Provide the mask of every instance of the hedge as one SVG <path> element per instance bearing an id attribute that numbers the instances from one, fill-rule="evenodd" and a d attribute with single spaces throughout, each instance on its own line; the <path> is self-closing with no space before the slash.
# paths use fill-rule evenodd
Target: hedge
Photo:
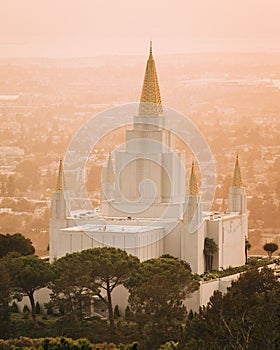
<path id="1" fill-rule="evenodd" d="M 89 340 L 85 339 L 80 339 L 74 340 L 70 338 L 59 337 L 55 338 L 37 338 L 33 339 L 25 337 L 21 337 L 17 339 L 12 339 L 4 340 L 0 339 L 0 350 L 137 350 L 138 348 L 137 342 L 129 345 L 121 345 L 117 346 L 112 343 L 106 343 L 92 344 Z"/>

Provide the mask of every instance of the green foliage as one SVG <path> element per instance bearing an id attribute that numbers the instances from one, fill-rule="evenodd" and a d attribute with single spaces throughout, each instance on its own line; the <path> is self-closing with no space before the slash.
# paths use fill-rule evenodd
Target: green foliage
<path id="1" fill-rule="evenodd" d="M 92 296 L 98 292 L 97 286 L 92 275 L 92 262 L 88 260 L 83 260 L 83 257 L 81 253 L 74 253 L 72 254 L 68 254 L 64 257 L 58 260 L 53 264 L 54 278 L 52 279 L 51 286 L 52 290 L 51 301 L 47 306 L 47 310 L 55 309 L 60 310 L 61 314 L 65 315 L 69 321 L 81 321 L 84 314 L 90 305 Z"/>
<path id="2" fill-rule="evenodd" d="M 212 270 L 213 261 L 213 257 L 216 252 L 218 251 L 218 247 L 214 240 L 212 238 L 206 237 L 205 236 L 204 244 L 204 248 L 203 252 L 205 256 L 205 260 L 206 264 L 205 268 L 207 272 Z"/>
<path id="3" fill-rule="evenodd" d="M 263 248 L 268 254 L 269 258 L 271 258 L 273 253 L 278 250 L 278 245 L 276 243 L 270 242 L 268 243 L 266 243 L 263 247 Z"/>
<path id="4" fill-rule="evenodd" d="M 74 338 L 87 337 L 90 341 L 95 342 L 109 341 L 109 326 L 107 320 L 102 320 L 97 317 L 92 317 L 91 319 L 73 323 L 74 322 L 69 322 L 67 318 L 63 317 L 64 318 L 58 318 L 53 326 L 52 331 L 52 336 L 54 334 L 58 336 L 64 334 L 62 335 L 69 337 Z"/>
<path id="5" fill-rule="evenodd" d="M 165 254 L 163 254 L 159 257 L 162 258 L 168 258 L 177 260 L 179 259 L 167 253 Z"/>
<path id="6" fill-rule="evenodd" d="M 26 277 L 24 282 L 36 282 L 37 273 L 32 280 L 30 275 L 38 270 L 45 271 L 45 265 L 39 266 L 32 259 L 40 260 L 33 256 L 12 256 L 2 259 L 0 266 L 0 298 L 5 297 L 8 313 L 2 319 L 2 306 L 0 302 L 0 332 L 5 337 L 17 337 L 22 334 L 32 337 L 58 336 L 62 335 L 66 338 L 29 339 L 23 338 L 15 343 L 0 342 L 0 349 L 44 349 L 42 343 L 48 349 L 61 349 L 68 348 L 78 349 L 81 345 L 69 338 L 77 339 L 85 336 L 88 342 L 100 343 L 111 341 L 128 343 L 138 339 L 142 350 L 160 349 L 244 349 L 253 350 L 257 348 L 276 350 L 279 342 L 280 301 L 280 291 L 279 282 L 271 270 L 264 268 L 260 271 L 252 268 L 252 264 L 268 263 L 269 260 L 249 259 L 249 264 L 244 266 L 249 270 L 241 276 L 238 281 L 234 282 L 226 295 L 216 291 L 207 306 L 202 308 L 197 315 L 191 311 L 187 314 L 182 302 L 186 296 L 198 287 L 197 276 L 192 275 L 189 264 L 172 257 L 153 259 L 140 263 L 134 259 L 128 263 L 129 258 L 114 252 L 102 251 L 98 249 L 69 255 L 53 263 L 54 272 L 51 276 L 58 294 L 65 293 L 63 303 L 65 314 L 61 317 L 48 316 L 47 319 L 38 314 L 39 328 L 33 328 L 29 312 L 24 314 L 27 319 L 22 319 L 22 315 L 13 314 L 11 322 L 6 327 L 6 321 L 10 319 L 8 301 L 12 291 L 24 294 L 23 289 L 15 286 L 14 277 L 21 281 L 21 274 Z M 98 295 L 106 287 L 104 273 L 100 274 L 101 262 L 109 269 L 110 262 L 105 262 L 109 255 L 113 262 L 120 258 L 124 265 L 131 263 L 131 272 L 125 267 L 120 266 L 118 270 L 111 269 L 123 282 L 130 292 L 129 303 L 126 312 L 126 322 L 121 317 L 115 325 L 115 334 L 112 335 L 108 322 L 95 317 L 86 318 L 86 300 L 91 301 L 94 294 Z M 138 349 L 137 344 L 115 346 L 103 343 L 99 349 Z M 73 317 L 80 304 L 81 308 L 80 318 Z M 220 271 L 216 273 L 234 273 L 236 268 L 229 268 L 228 271 Z M 109 285 L 115 281 L 113 275 L 107 281 Z M 96 345 L 90 344 L 90 349 L 98 349 Z M 118 313 L 117 305 L 114 310 L 115 317 Z M 9 275 L 7 268 L 11 272 L 12 280 Z M 185 321 L 187 326 L 181 327 Z M 55 310 L 59 304 L 54 304 Z M 103 256 L 96 256 L 97 252 Z M 11 292 L 8 287 L 12 287 Z"/>
<path id="7" fill-rule="evenodd" d="M 169 340 L 175 340 L 177 337 L 177 329 L 186 316 L 186 310 L 182 303 L 186 296 L 198 288 L 198 283 L 192 277 L 191 270 L 188 264 L 173 258 L 160 258 L 158 259 L 152 259 L 142 262 L 137 270 L 126 284 L 130 292 L 129 301 L 129 305 L 131 312 L 131 320 L 137 324 L 138 330 L 138 338 L 141 344 L 144 349 L 155 349 L 163 343 Z"/>
<path id="8" fill-rule="evenodd" d="M 44 338 L 32 339 L 24 337 L 21 337 L 17 339 L 10 339 L 5 341 L 0 339 L 0 350 L 36 350 L 34 349 L 43 350 L 137 350 L 137 343 L 130 344 L 126 345 L 120 345 L 119 347 L 112 343 L 103 343 L 93 344 L 88 340 L 83 338 L 81 339 L 74 340 L 70 338 L 63 337 L 55 338 Z"/>
<path id="9" fill-rule="evenodd" d="M 37 315 L 37 319 L 39 326 L 38 328 L 34 328 L 33 322 L 30 313 L 26 314 L 12 314 L 11 319 L 10 332 L 9 337 L 13 338 L 17 338 L 23 335 L 32 338 L 55 337 L 63 336 L 75 339 L 82 338 L 88 338 L 92 343 L 109 342 L 109 326 L 107 320 L 102 320 L 96 316 L 78 323 L 69 322 L 67 319 L 60 317 L 41 314 L 42 315 Z M 123 337 L 119 340 L 128 343 L 136 339 L 131 336 L 129 337 Z M 26 315 L 27 318 L 22 317 Z"/>
<path id="10" fill-rule="evenodd" d="M 119 249 L 105 247 L 86 250 L 77 253 L 69 254 L 54 263 L 54 271 L 55 275 L 51 287 L 53 291 L 51 304 L 56 308 L 60 308 L 67 317 L 77 321 L 82 321 L 91 304 L 93 295 L 97 295 L 101 301 L 105 304 L 109 314 L 110 330 L 112 336 L 115 332 L 115 328 L 114 315 L 111 295 L 115 287 L 125 283 L 129 278 L 131 274 L 138 265 L 139 261 L 136 257 L 129 255 L 124 251 Z M 103 296 L 102 291 L 105 291 L 106 297 Z"/>
<path id="11" fill-rule="evenodd" d="M 192 309 L 191 309 L 188 314 L 188 319 L 191 320 L 194 318 L 194 314 Z"/>
<path id="12" fill-rule="evenodd" d="M 35 305 L 35 310 L 36 314 L 41 314 L 41 308 L 39 302 L 37 301 Z"/>
<path id="13" fill-rule="evenodd" d="M 15 301 L 13 301 L 12 306 L 11 304 L 10 311 L 13 313 L 19 313 L 18 305 L 17 305 Z"/>
<path id="14" fill-rule="evenodd" d="M 159 350 L 174 350 L 178 349 L 178 343 L 176 342 L 171 341 L 169 342 L 168 342 L 160 346 Z"/>
<path id="15" fill-rule="evenodd" d="M 251 246 L 251 245 L 247 237 L 245 239 L 245 262 L 247 265 L 248 261 L 248 251 L 250 250 Z"/>
<path id="16" fill-rule="evenodd" d="M 19 257 L 12 257 L 9 261 L 8 268 L 12 277 L 11 282 L 14 291 L 24 294 L 28 295 L 38 289 L 45 287 L 49 280 L 51 276 L 50 269 L 50 265 L 46 262 L 35 256 L 21 256 Z"/>
<path id="17" fill-rule="evenodd" d="M 45 305 L 47 313 L 47 315 L 53 315 L 53 312 L 52 305 L 51 305 L 48 303 L 45 304 Z"/>
<path id="18" fill-rule="evenodd" d="M 119 318 L 121 316 L 120 313 L 118 305 L 115 305 L 114 312 L 114 316 L 115 318 Z"/>
<path id="19" fill-rule="evenodd" d="M 14 235 L 6 234 L 7 235 L 0 234 L 0 258 L 5 256 L 9 253 L 14 252 L 18 253 L 22 255 L 31 255 L 35 253 L 35 249 L 32 244 L 31 240 L 28 238 L 26 238 L 19 233 L 12 234 Z"/>
<path id="20" fill-rule="evenodd" d="M 25 304 L 23 308 L 23 313 L 25 313 L 29 314 L 30 312 L 30 311 L 27 305 Z"/>
<path id="21" fill-rule="evenodd" d="M 92 260 L 93 264 L 93 270 L 96 277 L 97 275 L 98 291 L 99 291 L 98 295 L 101 300 L 106 304 L 108 310 L 110 326 L 110 331 L 111 335 L 115 333 L 114 318 L 112 302 L 112 298 L 111 296 L 114 288 L 125 283 L 129 278 L 135 269 L 138 265 L 139 259 L 131 255 L 128 255 L 124 250 L 107 247 L 103 247 L 84 251 L 85 256 Z M 107 297 L 106 299 L 102 296 L 101 291 L 105 290 Z"/>
<path id="22" fill-rule="evenodd" d="M 4 261 L 3 259 L 0 259 L 0 338 L 6 338 L 9 336 L 10 326 L 10 310 L 9 306 L 10 296 L 10 277 Z"/>
<path id="23" fill-rule="evenodd" d="M 30 315 L 30 310 L 26 304 L 25 304 L 23 308 L 22 317 L 25 321 L 26 320 L 29 319 Z"/>
<path id="24" fill-rule="evenodd" d="M 194 315 L 193 319 L 187 319 L 184 335 L 180 345 L 184 349 L 246 349 L 250 350 L 261 349 L 274 349 L 275 340 L 279 337 L 279 308 L 280 284 L 272 271 L 266 267 L 261 270 L 254 269 L 242 274 L 238 280 L 228 289 L 228 293 L 224 295 L 220 292 L 216 291 L 207 306 L 200 309 L 199 313 Z"/>
<path id="25" fill-rule="evenodd" d="M 51 278 L 51 272 L 50 265 L 46 262 L 35 256 L 28 256 L 10 257 L 7 264 L 8 268 L 11 278 L 11 287 L 15 293 L 17 293 L 20 295 L 27 295 L 29 298 L 31 306 L 31 311 L 33 322 L 35 327 L 39 327 L 36 318 L 36 309 L 34 297 L 34 292 L 39 289 L 45 287 Z"/>
<path id="26" fill-rule="evenodd" d="M 209 255 L 213 255 L 218 251 L 218 247 L 214 240 L 212 238 L 206 237 L 205 236 L 204 245 L 204 254 Z"/>
<path id="27" fill-rule="evenodd" d="M 202 280 L 207 281 L 213 279 L 221 278 L 235 274 L 241 273 L 247 271 L 256 267 L 262 267 L 271 264 L 271 261 L 265 259 L 253 257 L 249 257 L 248 260 L 247 264 L 235 267 L 228 267 L 227 269 L 223 269 L 223 270 L 207 272 L 199 276 Z"/>
<path id="28" fill-rule="evenodd" d="M 125 318 L 126 320 L 130 320 L 132 316 L 132 313 L 130 309 L 129 305 L 127 305 L 125 311 Z"/>

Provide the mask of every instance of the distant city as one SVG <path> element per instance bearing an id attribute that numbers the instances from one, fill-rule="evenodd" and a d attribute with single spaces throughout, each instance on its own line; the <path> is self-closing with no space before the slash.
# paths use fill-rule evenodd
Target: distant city
<path id="1" fill-rule="evenodd" d="M 38 255 L 47 255 L 49 228 L 49 214 L 50 200 L 55 187 L 59 159 L 63 156 L 72 137 L 82 124 L 95 114 L 116 105 L 139 101 L 145 60 L 142 56 L 110 56 L 81 59 L 0 59 L 0 132 L 1 138 L 0 155 L 0 233 L 20 232 L 32 239 Z M 280 222 L 279 209 L 280 187 L 279 173 L 280 169 L 280 121 L 279 117 L 280 103 L 280 53 L 247 53 L 203 54 L 166 55 L 157 57 L 158 73 L 164 105 L 173 108 L 190 117 L 199 128 L 209 144 L 216 161 L 218 186 L 212 210 L 225 210 L 235 157 L 238 152 L 248 200 L 250 255 L 264 255 L 263 244 L 272 241 L 280 245 Z M 87 189 L 94 205 L 98 206 L 100 199 L 100 180 L 102 168 L 109 152 L 124 140 L 124 132 L 120 131 L 103 139 L 92 152 L 87 165 Z M 192 154 L 186 150 L 187 172 L 191 168 Z M 176 147 L 183 147 L 178 143 Z"/>

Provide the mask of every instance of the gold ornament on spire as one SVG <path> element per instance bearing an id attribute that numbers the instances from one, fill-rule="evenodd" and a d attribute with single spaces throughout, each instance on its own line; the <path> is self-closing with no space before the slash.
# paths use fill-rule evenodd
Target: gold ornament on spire
<path id="1" fill-rule="evenodd" d="M 64 177 L 63 170 L 63 166 L 62 159 L 60 159 L 59 164 L 59 168 L 58 175 L 57 179 L 56 192 L 63 192 L 65 190 Z"/>
<path id="2" fill-rule="evenodd" d="M 232 186 L 235 187 L 242 187 L 242 179 L 240 167 L 239 162 L 239 158 L 237 153 L 236 159 L 234 173 Z"/>
<path id="3" fill-rule="evenodd" d="M 114 184 L 115 181 L 114 176 L 114 171 L 113 164 L 112 160 L 111 153 L 109 153 L 109 156 L 106 169 L 105 178 L 105 183 L 112 184 Z"/>
<path id="4" fill-rule="evenodd" d="M 191 175 L 190 174 L 189 187 L 189 195 L 192 196 L 199 196 L 199 190 L 197 182 L 197 180 L 195 172 L 194 162 L 192 162 Z"/>
<path id="5" fill-rule="evenodd" d="M 158 80 L 157 76 L 156 67 L 152 52 L 152 41 L 150 41 L 150 52 L 146 67 L 144 81 L 140 100 L 139 111 L 138 110 L 139 115 L 160 115 L 163 111 Z"/>

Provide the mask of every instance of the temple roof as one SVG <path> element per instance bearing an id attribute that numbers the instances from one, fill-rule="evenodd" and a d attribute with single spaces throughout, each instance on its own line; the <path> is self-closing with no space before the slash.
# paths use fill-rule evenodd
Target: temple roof
<path id="1" fill-rule="evenodd" d="M 146 67 L 145 75 L 142 90 L 141 96 L 140 100 L 139 111 L 138 110 L 139 115 L 158 115 L 163 112 L 161 99 L 155 63 L 152 52 L 152 42 L 150 42 L 150 52 Z"/>

